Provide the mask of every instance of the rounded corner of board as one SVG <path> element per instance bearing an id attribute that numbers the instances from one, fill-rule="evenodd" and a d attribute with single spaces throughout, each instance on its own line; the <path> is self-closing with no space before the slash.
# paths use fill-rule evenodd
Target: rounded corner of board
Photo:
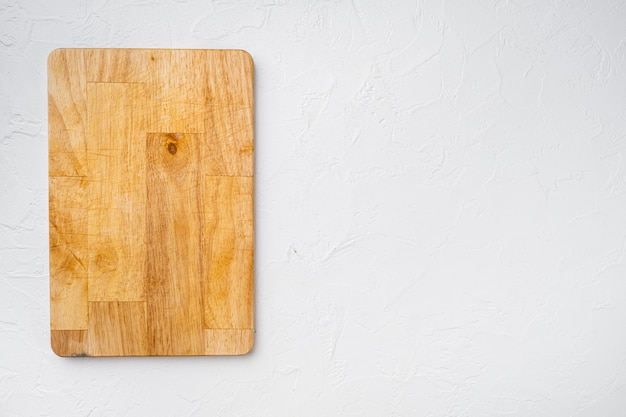
<path id="1" fill-rule="evenodd" d="M 240 54 L 241 54 L 248 63 L 252 69 L 253 67 L 254 69 L 254 59 L 249 51 L 241 49 L 237 49 L 233 51 Z"/>
<path id="2" fill-rule="evenodd" d="M 241 356 L 246 355 L 251 353 L 254 348 L 255 336 L 253 328 L 250 331 L 251 334 L 246 342 L 242 347 L 241 351 L 237 353 L 236 354 L 236 355 Z"/>

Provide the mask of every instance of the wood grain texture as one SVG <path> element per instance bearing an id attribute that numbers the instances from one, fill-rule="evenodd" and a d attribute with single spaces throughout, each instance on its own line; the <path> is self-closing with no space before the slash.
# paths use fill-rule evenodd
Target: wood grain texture
<path id="1" fill-rule="evenodd" d="M 209 71 L 217 76 L 207 78 L 207 89 L 213 107 L 216 111 L 209 112 L 209 117 L 204 119 L 204 130 L 209 146 L 203 148 L 204 155 L 210 162 L 206 171 L 207 175 L 253 176 L 253 153 L 254 149 L 253 136 L 253 102 L 246 97 L 253 97 L 253 78 L 246 75 L 253 72 L 253 63 L 248 54 L 234 54 L 230 55 L 220 54 L 213 50 L 210 62 Z M 227 141 L 220 140 L 225 133 L 234 139 Z M 229 85 L 229 89 L 221 88 L 224 84 Z"/>
<path id="2" fill-rule="evenodd" d="M 51 346 L 53 351 L 60 356 L 88 356 L 88 350 L 87 330 L 51 330 Z"/>
<path id="3" fill-rule="evenodd" d="M 148 345 L 146 313 L 147 306 L 145 302 L 89 302 L 89 308 L 88 351 L 89 356 L 144 356 L 149 354 Z"/>
<path id="4" fill-rule="evenodd" d="M 147 66 L 150 50 L 144 49 L 89 49 L 80 51 L 84 54 L 86 77 L 86 82 L 109 83 L 146 83 L 147 81 L 149 72 Z"/>
<path id="5" fill-rule="evenodd" d="M 148 239 L 147 291 L 150 308 L 148 316 L 148 327 L 153 355 L 202 355 L 204 350 L 202 319 L 203 303 L 202 299 L 204 259 L 201 249 L 202 234 L 201 213 L 203 206 L 198 188 L 201 180 L 198 136 L 193 134 L 149 134 L 147 144 L 148 166 L 148 207 L 159 207 L 159 210 L 148 210 L 147 236 L 159 236 L 159 239 Z"/>
<path id="6" fill-rule="evenodd" d="M 251 298 L 252 294 L 252 277 L 245 273 L 252 268 L 253 254 L 252 214 L 248 208 L 252 205 L 253 193 L 253 182 L 251 177 L 210 176 L 205 178 L 204 185 L 206 208 L 204 215 L 204 229 L 207 239 L 203 242 L 206 248 L 204 252 L 207 256 L 207 276 L 221 276 L 221 280 L 208 280 L 204 288 L 206 301 L 204 314 L 205 326 L 212 329 L 246 329 L 252 327 L 253 312 L 251 304 L 239 303 L 238 300 Z"/>
<path id="7" fill-rule="evenodd" d="M 54 140 L 49 141 L 49 176 L 86 176 L 85 168 L 86 162 L 86 149 L 85 132 L 87 117 L 85 66 L 84 54 L 80 50 L 67 49 L 56 51 L 49 56 L 48 63 L 48 94 L 49 134 Z"/>
<path id="8" fill-rule="evenodd" d="M 88 205 L 87 188 L 89 183 L 87 179 L 85 130 L 87 117 L 86 84 L 84 77 L 85 63 L 83 54 L 76 50 L 62 50 L 50 55 L 48 63 L 49 92 L 49 136 L 56 139 L 49 141 L 49 189 L 57 191 L 49 193 L 50 233 L 50 274 L 56 278 L 51 281 L 51 330 L 86 330 L 88 321 L 87 298 L 87 263 L 88 256 L 87 247 Z"/>
<path id="9" fill-rule="evenodd" d="M 57 190 L 49 195 L 50 231 L 50 271 L 52 279 L 50 288 L 51 306 L 51 330 L 80 330 L 87 329 L 88 319 L 87 293 L 88 289 L 88 236 L 87 232 L 88 222 L 87 195 L 86 179 L 82 177 L 62 177 L 50 177 L 49 184 L 51 190 Z"/>
<path id="10" fill-rule="evenodd" d="M 253 346 L 253 256 L 254 252 L 253 197 L 254 149 L 253 124 L 253 63 L 247 52 L 230 50 L 64 49 L 53 51 L 48 59 L 51 330 L 52 349 L 61 356 L 228 355 L 247 353 Z"/>
<path id="11" fill-rule="evenodd" d="M 89 118 L 86 135 L 88 151 L 89 183 L 89 301 L 144 301 L 145 256 L 146 180 L 145 142 L 139 139 L 146 135 L 146 102 L 147 86 L 143 84 L 111 83 L 87 83 L 87 103 Z"/>
<path id="12" fill-rule="evenodd" d="M 207 329 L 205 332 L 205 355 L 241 355 L 249 352 L 252 348 L 254 340 L 254 331 L 251 329 Z"/>

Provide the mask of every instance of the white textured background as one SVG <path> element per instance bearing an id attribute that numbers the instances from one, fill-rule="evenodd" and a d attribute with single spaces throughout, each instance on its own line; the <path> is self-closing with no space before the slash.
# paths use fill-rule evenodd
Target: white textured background
<path id="1" fill-rule="evenodd" d="M 626 2 L 618 0 L 457 1 L 257 1 L 245 6 L 236 1 L 99 1 L 0 0 L 0 416 L 548 416 L 624 416 L 626 401 Z M 230 358 L 58 358 L 50 351 L 48 326 L 47 131 L 46 57 L 55 47 L 144 47 L 239 48 L 249 50 L 256 62 L 256 346 L 249 356 Z"/>

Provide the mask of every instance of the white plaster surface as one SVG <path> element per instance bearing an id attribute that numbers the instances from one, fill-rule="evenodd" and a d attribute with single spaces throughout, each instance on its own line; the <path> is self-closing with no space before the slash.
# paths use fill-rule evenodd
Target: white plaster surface
<path id="1" fill-rule="evenodd" d="M 344 1 L 96 1 L 0 0 L 0 416 L 548 416 L 624 416 L 626 407 L 626 2 L 618 0 Z M 256 62 L 256 346 L 245 357 L 61 359 L 50 351 L 48 325 L 47 132 L 46 57 L 56 47 L 142 47 L 239 48 L 249 50 Z"/>

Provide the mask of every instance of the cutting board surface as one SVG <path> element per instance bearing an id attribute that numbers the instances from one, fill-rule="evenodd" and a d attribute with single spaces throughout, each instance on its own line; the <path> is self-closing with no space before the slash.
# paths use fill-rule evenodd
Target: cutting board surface
<path id="1" fill-rule="evenodd" d="M 53 351 L 62 356 L 232 355 L 248 353 L 253 344 L 253 150 L 253 62 L 245 51 L 227 50 L 95 49 L 61 49 L 51 52 L 48 61 L 49 123 L 49 202 L 51 306 L 51 340 Z"/>

